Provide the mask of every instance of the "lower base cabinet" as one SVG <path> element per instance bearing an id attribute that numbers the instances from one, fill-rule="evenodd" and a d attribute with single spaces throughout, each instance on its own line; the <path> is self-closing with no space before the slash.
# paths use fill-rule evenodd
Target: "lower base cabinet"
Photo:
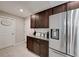
<path id="1" fill-rule="evenodd" d="M 40 55 L 41 57 L 46 56 L 48 56 L 48 42 L 46 41 L 41 40 L 40 43 Z"/>
<path id="2" fill-rule="evenodd" d="M 40 53 L 40 51 L 39 40 L 35 39 L 33 41 L 33 48 L 32 48 L 35 54 L 36 53 L 38 56 Z"/>
<path id="3" fill-rule="evenodd" d="M 48 41 L 39 39 L 37 38 L 32 37 L 28 36 L 27 37 L 27 46 L 28 50 L 29 50 L 42 57 L 48 57 L 48 47 L 49 49 L 48 45 Z M 29 41 L 30 41 L 30 42 L 29 43 Z"/>
<path id="4" fill-rule="evenodd" d="M 27 38 L 27 44 L 26 44 L 28 49 L 31 51 L 33 51 L 33 46 L 32 46 L 33 44 L 33 40 L 28 37 Z"/>

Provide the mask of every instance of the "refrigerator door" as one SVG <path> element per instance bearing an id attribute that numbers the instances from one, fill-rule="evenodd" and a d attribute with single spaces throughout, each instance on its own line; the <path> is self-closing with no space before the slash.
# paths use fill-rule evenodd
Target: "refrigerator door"
<path id="1" fill-rule="evenodd" d="M 50 36 L 52 35 L 54 35 L 52 36 L 53 38 L 50 37 L 50 40 L 49 40 L 49 47 L 53 48 L 53 49 L 66 53 L 66 12 L 62 12 L 63 13 L 55 14 L 55 15 L 51 15 L 51 16 L 49 16 L 49 27 L 50 27 L 50 29 L 53 29 L 55 31 L 55 29 L 58 29 L 59 32 L 59 34 L 58 34 L 59 36 L 56 37 L 60 37 L 57 40 L 55 36 L 57 35 L 56 33 L 58 32 L 53 32 L 53 34 L 51 34 L 51 32 L 49 33 L 50 34 Z M 55 33 L 55 34 L 54 34 Z"/>
<path id="2" fill-rule="evenodd" d="M 78 58 L 79 56 L 79 20 L 77 22 L 78 22 L 77 25 L 78 23 L 77 27 L 78 25 L 77 30 L 77 39 L 75 43 L 76 43 L 75 50 L 75 54 Z M 78 14 L 77 16 L 78 18 L 79 19 L 79 9 L 77 9 L 78 11 L 77 10 Z"/>
<path id="3" fill-rule="evenodd" d="M 77 44 L 76 46 L 77 34 L 78 24 L 79 20 L 78 22 L 79 18 L 79 9 L 75 9 L 73 10 L 67 11 L 67 29 L 68 27 L 67 32 L 67 54 L 69 54 L 73 56 L 77 56 L 76 55 L 77 51 L 76 53 Z"/>

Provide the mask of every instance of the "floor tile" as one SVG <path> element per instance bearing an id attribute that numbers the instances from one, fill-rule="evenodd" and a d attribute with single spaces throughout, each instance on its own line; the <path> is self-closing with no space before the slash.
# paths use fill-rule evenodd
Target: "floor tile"
<path id="1" fill-rule="evenodd" d="M 23 43 L 19 45 L 12 46 L 2 49 L 0 49 L 0 57 L 39 57 L 39 56 L 33 53 L 26 48 L 25 43 Z"/>

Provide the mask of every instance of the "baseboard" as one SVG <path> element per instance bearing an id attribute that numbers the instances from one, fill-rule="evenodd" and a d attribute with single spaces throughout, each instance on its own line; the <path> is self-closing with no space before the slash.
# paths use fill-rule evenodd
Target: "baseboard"
<path id="1" fill-rule="evenodd" d="M 15 45 L 19 45 L 25 43 L 25 40 L 18 42 L 15 43 Z"/>

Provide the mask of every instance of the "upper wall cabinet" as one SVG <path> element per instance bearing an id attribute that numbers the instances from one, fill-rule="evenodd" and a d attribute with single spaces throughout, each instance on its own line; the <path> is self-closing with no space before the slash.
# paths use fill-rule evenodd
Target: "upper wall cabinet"
<path id="1" fill-rule="evenodd" d="M 52 13 L 53 11 L 53 15 L 56 14 L 66 11 L 66 8 L 67 4 L 65 4 L 67 3 L 60 5 L 53 8 Z"/>
<path id="2" fill-rule="evenodd" d="M 67 10 L 71 10 L 79 8 L 79 1 L 75 1 L 73 2 L 68 2 L 67 5 Z"/>
<path id="3" fill-rule="evenodd" d="M 36 14 L 31 16 L 31 28 L 49 28 L 49 16 L 52 15 L 63 12 L 67 10 L 67 3 L 64 3 L 64 4 L 51 8 L 41 12 L 37 13 Z"/>
<path id="4" fill-rule="evenodd" d="M 49 28 L 49 19 L 48 12 L 46 11 L 42 11 L 44 12 L 37 13 L 36 16 L 36 28 Z"/>
<path id="5" fill-rule="evenodd" d="M 68 2 L 60 5 L 53 8 L 52 9 L 53 15 L 56 14 L 66 11 L 75 9 L 79 8 L 79 1 L 74 1 L 72 2 Z"/>
<path id="6" fill-rule="evenodd" d="M 35 20 L 36 22 L 36 16 L 34 15 L 32 15 L 30 16 L 31 20 L 30 26 L 31 24 L 31 26 L 29 27 L 34 28 L 36 27 Z"/>
<path id="7" fill-rule="evenodd" d="M 48 10 L 43 11 L 35 14 L 31 16 L 31 28 L 49 28 L 49 15 L 53 14 L 52 13 L 52 9 L 48 9 Z"/>

